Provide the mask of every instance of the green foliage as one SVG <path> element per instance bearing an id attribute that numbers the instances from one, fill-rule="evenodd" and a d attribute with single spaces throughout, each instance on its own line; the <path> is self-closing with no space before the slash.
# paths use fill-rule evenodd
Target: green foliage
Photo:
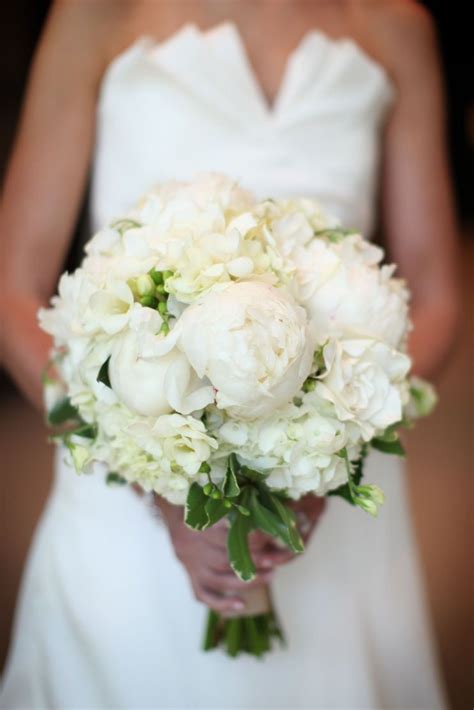
<path id="1" fill-rule="evenodd" d="M 228 460 L 228 464 L 225 477 L 223 482 L 222 491 L 225 497 L 230 498 L 236 498 L 240 494 L 241 490 L 237 480 L 238 465 L 237 460 L 234 454 L 231 454 Z"/>
<path id="2" fill-rule="evenodd" d="M 79 413 L 76 407 L 71 404 L 70 399 L 66 397 L 55 405 L 49 413 L 47 418 L 48 422 L 51 426 L 58 426 L 71 421 L 81 421 Z"/>
<path id="3" fill-rule="evenodd" d="M 287 506 L 281 496 L 274 493 L 266 486 L 264 476 L 258 472 L 241 465 L 235 455 L 231 455 L 228 460 L 225 478 L 217 485 L 212 481 L 208 464 L 202 464 L 200 471 L 208 475 L 208 482 L 203 486 L 195 482 L 190 488 L 185 509 L 185 524 L 196 530 L 205 530 L 227 516 L 230 523 L 228 542 L 229 558 L 233 569 L 241 579 L 248 580 L 253 578 L 255 571 L 248 547 L 248 536 L 252 530 L 259 529 L 281 541 L 290 549 L 297 553 L 304 549 L 303 541 L 298 530 L 294 513 Z"/>
<path id="4" fill-rule="evenodd" d="M 238 577 L 244 581 L 250 581 L 255 577 L 256 573 L 255 567 L 251 557 L 248 542 L 248 536 L 253 529 L 253 525 L 250 518 L 233 511 L 230 515 L 231 519 L 227 542 L 227 546 L 230 565 Z"/>
<path id="5" fill-rule="evenodd" d="M 203 530 L 208 524 L 208 518 L 206 510 L 206 504 L 208 500 L 208 496 L 204 492 L 201 486 L 197 483 L 193 483 L 190 488 L 187 498 L 185 509 L 185 522 L 188 527 L 197 530 Z"/>
<path id="6" fill-rule="evenodd" d="M 405 451 L 403 446 L 398 438 L 394 440 L 387 440 L 383 438 L 375 438 L 370 441 L 372 447 L 377 450 L 387 454 L 398 455 L 396 456 L 405 457 Z"/>
<path id="7" fill-rule="evenodd" d="M 204 651 L 209 651 L 220 646 L 224 648 L 228 655 L 234 657 L 242 653 L 246 653 L 259 658 L 271 650 L 273 638 L 284 644 L 284 637 L 279 620 L 273 608 L 267 613 L 249 617 L 245 616 L 229 619 L 221 616 L 213 610 L 209 611 L 203 646 Z"/>
<path id="8" fill-rule="evenodd" d="M 349 474 L 350 478 L 348 483 L 344 484 L 336 489 L 328 492 L 328 495 L 341 497 L 352 505 L 356 505 L 353 492 L 353 485 L 359 485 L 363 477 L 364 464 L 368 451 L 367 446 L 364 445 L 359 458 L 354 462 L 350 462 L 350 472 Z M 347 457 L 347 453 L 345 449 L 341 452 L 343 458 Z"/>
<path id="9" fill-rule="evenodd" d="M 102 365 L 99 370 L 97 377 L 97 381 L 102 383 L 109 388 L 111 388 L 111 385 L 109 377 L 109 369 L 110 355 Z"/>
<path id="10" fill-rule="evenodd" d="M 113 472 L 109 472 L 106 477 L 106 481 L 107 485 L 111 486 L 120 485 L 118 486 L 124 485 L 127 483 L 126 479 L 121 476 L 117 473 Z"/>

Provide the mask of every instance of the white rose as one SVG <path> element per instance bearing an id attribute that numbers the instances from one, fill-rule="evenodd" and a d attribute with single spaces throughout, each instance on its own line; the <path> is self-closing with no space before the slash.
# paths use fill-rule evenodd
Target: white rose
<path id="1" fill-rule="evenodd" d="M 177 324 L 179 335 L 178 346 L 185 354 L 200 378 L 207 377 L 215 388 L 217 406 L 238 417 L 253 418 L 265 415 L 291 400 L 299 389 L 311 370 L 314 347 L 314 339 L 304 309 L 296 305 L 288 294 L 265 284 L 253 282 L 234 283 L 219 291 L 209 293 L 186 309 Z"/>
<path id="2" fill-rule="evenodd" d="M 296 295 L 305 305 L 312 319 L 321 345 L 329 337 L 340 337 L 361 336 L 377 338 L 385 341 L 393 347 L 402 348 L 409 327 L 408 316 L 408 293 L 402 281 L 393 277 L 394 267 L 385 265 L 380 268 L 378 264 L 384 252 L 357 235 L 346 236 L 340 244 L 331 244 L 322 239 L 314 239 L 307 247 L 298 249 L 294 257 L 297 266 L 296 283 Z"/>
<path id="3" fill-rule="evenodd" d="M 376 433 L 401 420 L 404 401 L 405 379 L 411 364 L 409 357 L 376 340 L 363 338 L 340 341 L 330 341 L 323 349 L 324 360 L 327 371 L 317 386 L 318 395 L 333 403 L 339 420 L 355 425 L 364 440 L 369 441 Z"/>

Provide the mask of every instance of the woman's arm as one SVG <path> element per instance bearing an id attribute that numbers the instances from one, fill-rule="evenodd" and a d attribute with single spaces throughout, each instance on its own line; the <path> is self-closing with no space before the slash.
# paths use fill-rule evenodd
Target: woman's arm
<path id="1" fill-rule="evenodd" d="M 2 199 L 0 223 L 2 235 L 1 279 L 2 287 L 2 349 L 6 367 L 21 389 L 36 406 L 42 407 L 40 375 L 47 360 L 51 339 L 37 327 L 36 314 L 39 307 L 46 304 L 53 292 L 67 252 L 86 182 L 94 137 L 95 109 L 98 87 L 105 63 L 106 36 L 110 36 L 112 13 L 108 3 L 57 2 L 50 15 L 32 66 L 18 132 L 6 177 Z"/>
<path id="2" fill-rule="evenodd" d="M 441 67 L 434 24 L 429 14 L 416 4 L 404 3 L 401 11 L 392 14 L 390 27 L 384 33 L 385 51 L 392 54 L 391 66 L 399 94 L 387 127 L 385 141 L 383 185 L 382 189 L 383 223 L 391 258 L 397 263 L 413 294 L 412 315 L 414 326 L 409 345 L 416 372 L 423 376 L 431 376 L 443 362 L 452 343 L 456 327 L 459 305 L 457 259 L 457 228 L 445 133 L 446 121 Z"/>

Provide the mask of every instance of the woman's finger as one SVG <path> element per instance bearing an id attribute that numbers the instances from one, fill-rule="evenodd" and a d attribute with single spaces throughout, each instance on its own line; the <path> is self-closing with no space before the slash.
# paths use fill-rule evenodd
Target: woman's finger
<path id="1" fill-rule="evenodd" d="M 200 581 L 204 584 L 206 588 L 211 589 L 220 593 L 236 592 L 237 593 L 264 586 L 270 584 L 273 578 L 273 574 L 268 572 L 264 574 L 257 575 L 251 582 L 245 582 L 239 579 L 233 572 L 220 574 L 211 572 L 202 576 Z"/>
<path id="2" fill-rule="evenodd" d="M 237 596 L 226 596 L 209 588 L 198 582 L 193 582 L 193 588 L 196 599 L 206 605 L 210 608 L 222 614 L 231 615 L 242 613 L 245 608 L 245 604 L 243 600 Z"/>
<path id="3" fill-rule="evenodd" d="M 297 557 L 301 553 L 295 553 L 287 548 L 283 549 L 273 548 L 267 548 L 254 557 L 254 563 L 259 567 L 269 569 L 288 563 Z"/>

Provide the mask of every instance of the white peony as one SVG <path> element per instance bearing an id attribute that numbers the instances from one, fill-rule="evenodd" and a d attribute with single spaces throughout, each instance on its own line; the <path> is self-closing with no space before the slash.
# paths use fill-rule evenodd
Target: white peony
<path id="1" fill-rule="evenodd" d="M 150 348 L 150 342 L 145 339 L 141 340 L 139 334 L 129 330 L 117 342 L 112 352 L 109 367 L 109 376 L 113 391 L 121 401 L 134 412 L 149 416 L 156 416 L 176 411 L 183 414 L 188 414 L 205 406 L 213 401 L 214 395 L 212 387 L 204 385 L 197 377 L 185 355 L 175 347 L 164 348 L 162 354 L 145 356 L 147 352 L 146 347 Z M 160 337 L 160 341 L 166 340 Z"/>
<path id="2" fill-rule="evenodd" d="M 381 339 L 396 349 L 403 346 L 409 328 L 408 315 L 408 293 L 402 280 L 393 278 L 394 267 L 386 265 L 380 267 L 379 263 L 383 255 L 382 250 L 366 241 L 359 235 L 346 236 L 340 243 L 331 243 L 323 239 L 315 239 L 307 246 L 296 251 L 293 256 L 297 267 L 296 278 L 296 295 L 305 305 L 314 323 L 319 343 L 323 344 L 328 337 L 342 337 L 361 336 Z"/>
<path id="3" fill-rule="evenodd" d="M 359 338 L 346 340 L 332 340 L 323 349 L 326 372 L 317 386 L 318 395 L 333 403 L 337 417 L 343 422 L 354 425 L 364 440 L 368 441 L 375 435 L 401 420 L 405 396 L 405 379 L 411 364 L 409 357 L 376 340 Z"/>
<path id="4" fill-rule="evenodd" d="M 304 310 L 295 303 L 288 294 L 263 283 L 251 282 L 239 282 L 208 294 L 188 307 L 176 325 L 179 335 L 178 346 L 185 355 L 200 378 L 207 377 L 215 389 L 216 406 L 225 409 L 234 416 L 249 418 L 263 416 L 291 400 L 299 389 L 311 370 L 314 347 L 314 338 Z"/>

